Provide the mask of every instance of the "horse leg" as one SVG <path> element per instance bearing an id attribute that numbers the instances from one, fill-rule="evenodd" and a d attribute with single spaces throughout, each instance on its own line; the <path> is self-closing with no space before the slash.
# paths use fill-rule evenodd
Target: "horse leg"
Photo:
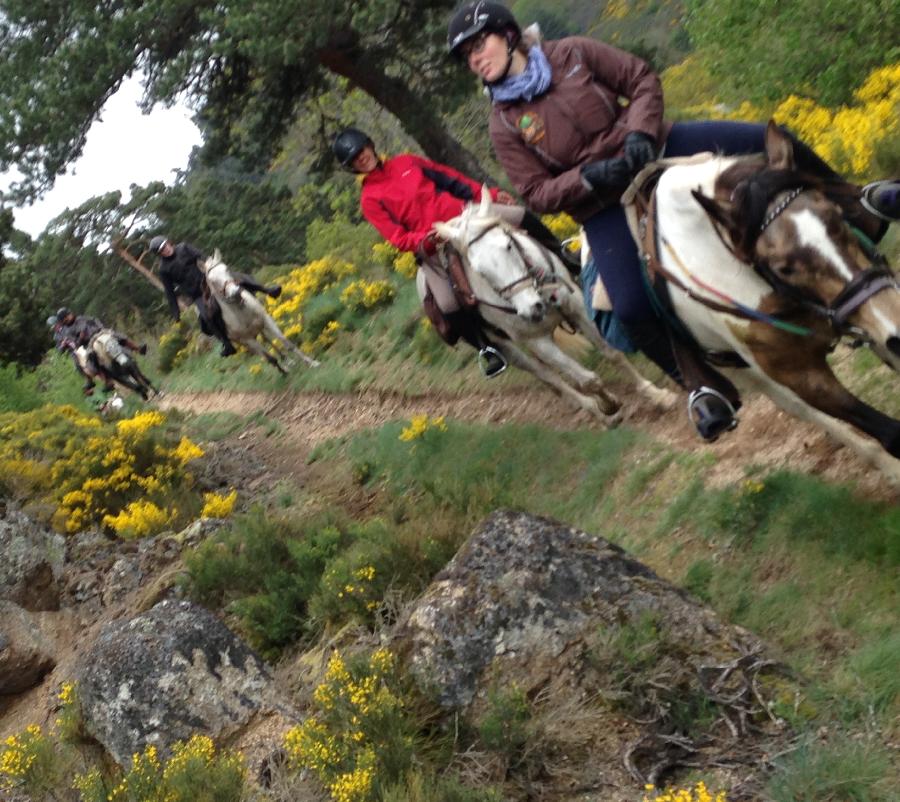
<path id="1" fill-rule="evenodd" d="M 590 393 L 596 397 L 602 411 L 607 415 L 616 413 L 621 407 L 621 402 L 606 390 L 597 376 L 560 349 L 552 339 L 542 337 L 533 339 L 528 341 L 529 347 L 541 361 L 572 381 L 578 389 Z"/>
<path id="2" fill-rule="evenodd" d="M 504 341 L 502 345 L 503 352 L 513 365 L 531 373 L 537 378 L 553 388 L 577 407 L 588 412 L 602 422 L 608 429 L 619 423 L 620 415 L 604 413 L 597 399 L 580 393 L 565 381 L 556 373 L 538 360 L 530 356 L 516 344 L 511 341 Z"/>
<path id="3" fill-rule="evenodd" d="M 287 375 L 287 371 L 282 366 L 277 358 L 268 352 L 264 346 L 255 338 L 249 338 L 240 341 L 242 345 L 246 346 L 249 350 L 266 360 L 271 365 L 277 369 L 283 375 Z"/>
<path id="4" fill-rule="evenodd" d="M 841 385 L 824 358 L 816 359 L 813 365 L 799 366 L 795 358 L 791 360 L 759 359 L 762 374 L 755 375 L 757 382 L 763 384 L 764 391 L 783 408 L 797 416 L 820 425 L 834 437 L 879 469 L 896 483 L 900 483 L 900 422 L 866 404 Z M 861 437 L 854 429 L 861 431 L 878 441 Z"/>
<path id="5" fill-rule="evenodd" d="M 301 350 L 283 334 L 275 322 L 270 317 L 265 321 L 263 329 L 266 336 L 269 340 L 278 342 L 285 346 L 290 352 L 301 359 L 304 363 L 310 367 L 316 367 L 320 366 L 320 362 L 306 354 Z"/>
<path id="6" fill-rule="evenodd" d="M 638 391 L 653 404 L 663 409 L 672 409 L 678 403 L 679 395 L 667 389 L 658 387 L 641 375 L 623 353 L 615 349 L 606 342 L 584 308 L 581 298 L 570 295 L 561 299 L 560 307 L 566 317 L 575 327 L 578 332 L 587 339 L 598 349 L 605 359 L 623 371 Z"/>

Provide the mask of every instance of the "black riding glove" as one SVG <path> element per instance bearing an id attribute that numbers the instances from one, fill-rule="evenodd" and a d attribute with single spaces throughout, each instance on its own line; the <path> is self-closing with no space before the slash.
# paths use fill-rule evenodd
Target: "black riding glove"
<path id="1" fill-rule="evenodd" d="M 632 174 L 636 174 L 648 163 L 656 159 L 655 139 L 644 133 L 637 130 L 626 135 L 624 142 L 624 155 Z"/>
<path id="2" fill-rule="evenodd" d="M 590 190 L 596 192 L 602 192 L 614 189 L 623 189 L 630 181 L 631 173 L 628 162 L 623 157 L 594 161 L 584 165 L 580 169 L 581 180 L 583 185 Z"/>

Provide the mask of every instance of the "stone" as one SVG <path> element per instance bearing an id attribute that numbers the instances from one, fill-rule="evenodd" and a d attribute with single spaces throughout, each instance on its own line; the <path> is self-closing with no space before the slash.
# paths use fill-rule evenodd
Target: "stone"
<path id="1" fill-rule="evenodd" d="M 65 557 L 65 539 L 14 509 L 5 509 L 0 516 L 0 554 L 4 555 L 0 563 L 0 599 L 6 599 L 30 611 L 43 611 L 60 609 L 60 578 L 62 574 Z"/>
<path id="2" fill-rule="evenodd" d="M 216 739 L 226 738 L 244 728 L 254 716 L 274 703 L 271 677 L 267 666 L 251 649 L 210 612 L 189 602 L 165 600 L 140 616 L 107 624 L 94 644 L 83 655 L 75 672 L 87 730 L 123 767 L 134 754 L 153 744 L 165 756 L 173 743 L 200 732 Z"/>
<path id="3" fill-rule="evenodd" d="M 11 601 L 0 600 L 0 695 L 11 695 L 21 693 L 39 684 L 46 673 L 52 670 L 56 662 L 52 654 L 52 646 L 45 638 L 33 616 L 26 610 Z"/>

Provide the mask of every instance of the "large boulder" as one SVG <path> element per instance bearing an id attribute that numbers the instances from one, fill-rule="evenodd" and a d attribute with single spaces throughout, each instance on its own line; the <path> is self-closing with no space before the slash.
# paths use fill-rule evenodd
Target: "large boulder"
<path id="1" fill-rule="evenodd" d="M 226 738 L 242 728 L 260 711 L 271 707 L 271 677 L 263 661 L 210 612 L 188 602 L 164 601 L 140 616 L 108 625 L 83 656 L 76 672 L 86 728 L 122 766 L 134 755 L 152 743 L 166 755 L 171 744 L 200 732 L 217 739 Z"/>
<path id="2" fill-rule="evenodd" d="M 555 521 L 518 512 L 499 511 L 486 518 L 401 622 L 394 641 L 423 691 L 475 724 L 497 714 L 502 694 L 517 693 L 531 705 L 532 730 L 543 732 L 543 752 L 567 756 L 581 773 L 570 778 L 575 784 L 612 783 L 613 788 L 655 781 L 678 765 L 715 766 L 727 761 L 744 768 L 730 777 L 730 783 L 753 782 L 764 755 L 778 751 L 786 725 L 773 714 L 774 697 L 795 699 L 793 683 L 778 663 L 765 657 L 765 646 L 749 632 L 719 620 L 715 613 L 606 540 Z M 550 782 L 544 790 L 551 796 L 559 789 Z M 538 766 L 527 782 L 543 775 Z"/>
<path id="3" fill-rule="evenodd" d="M 59 610 L 60 594 L 59 580 L 62 573 L 65 554 L 65 541 L 63 537 L 47 529 L 16 510 L 6 509 L 0 518 L 0 554 L 4 555 L 0 563 L 0 598 L 11 601 L 28 610 L 34 611 Z"/>
<path id="4" fill-rule="evenodd" d="M 42 679 L 55 665 L 51 646 L 43 636 L 39 627 L 29 612 L 10 601 L 0 600 L 0 695 L 10 695 L 23 692 L 37 685 Z"/>

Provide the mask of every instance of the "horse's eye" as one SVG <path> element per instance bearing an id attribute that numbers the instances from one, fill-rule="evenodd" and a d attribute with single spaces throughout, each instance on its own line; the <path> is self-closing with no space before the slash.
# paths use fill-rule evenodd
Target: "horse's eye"
<path id="1" fill-rule="evenodd" d="M 773 269 L 780 274 L 784 276 L 788 276 L 793 275 L 795 271 L 793 264 L 789 262 L 784 262 L 784 263 L 773 265 Z"/>

